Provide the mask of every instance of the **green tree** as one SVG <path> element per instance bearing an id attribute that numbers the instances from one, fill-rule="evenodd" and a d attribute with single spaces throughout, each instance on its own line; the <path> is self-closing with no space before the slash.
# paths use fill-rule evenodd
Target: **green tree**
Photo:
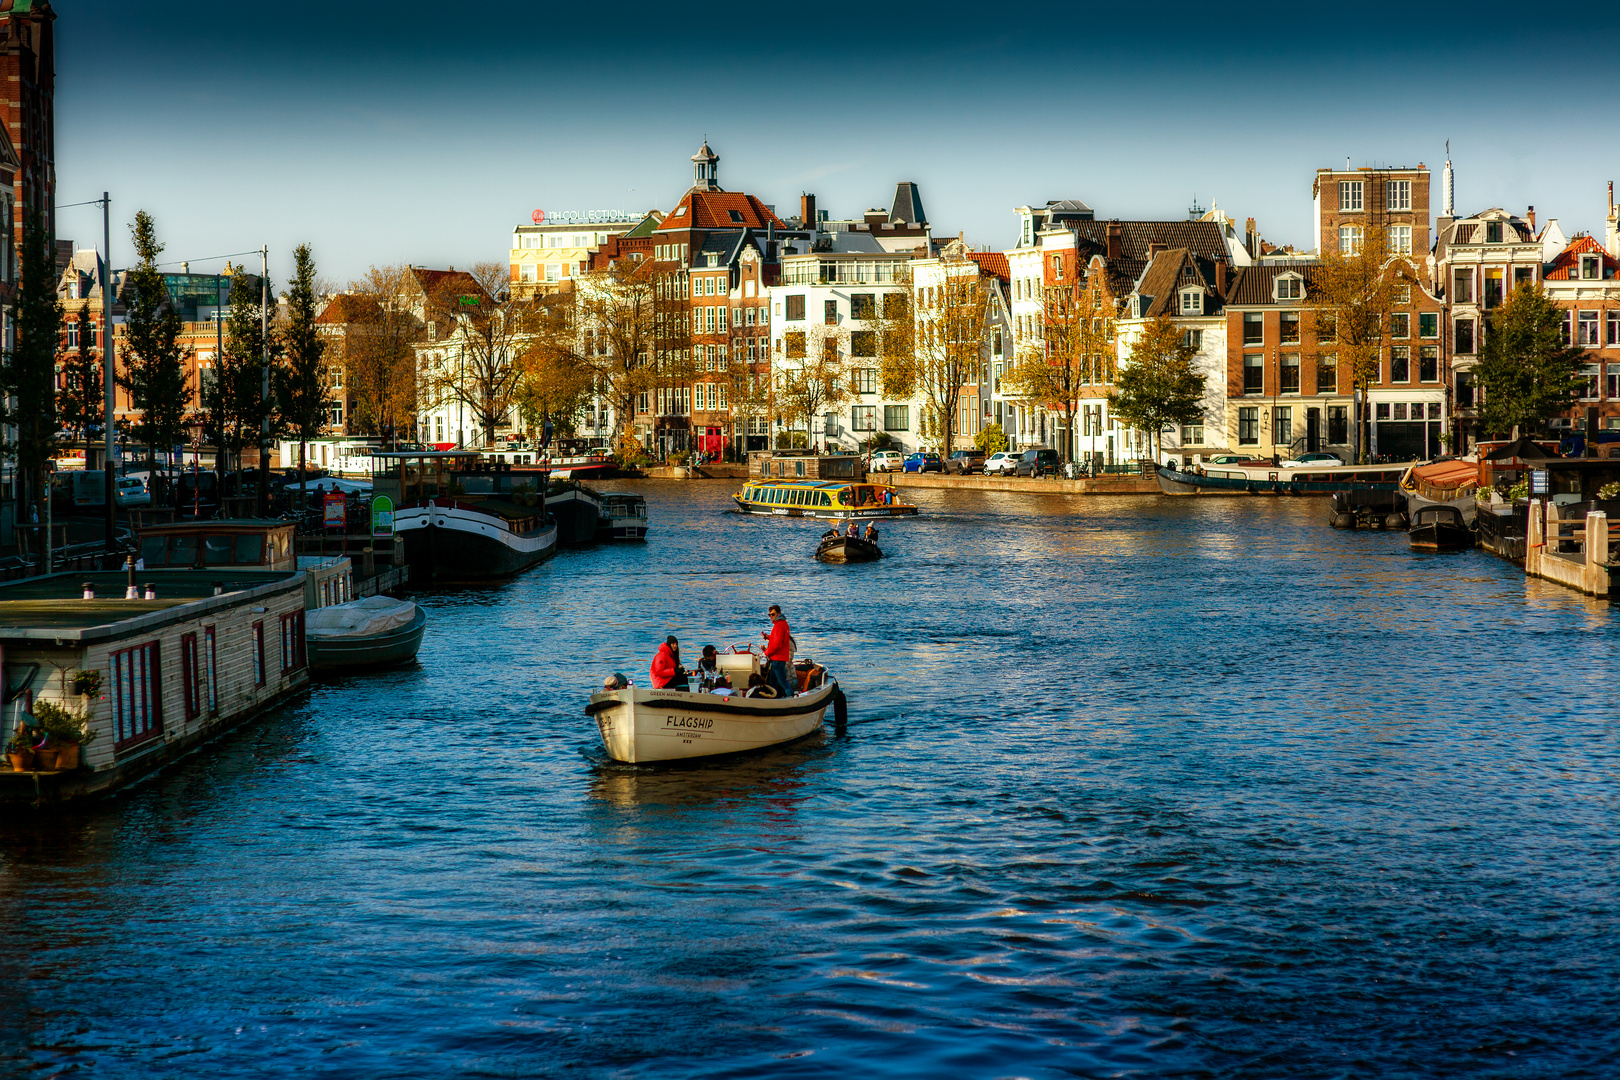
<path id="1" fill-rule="evenodd" d="M 975 437 L 975 444 L 976 448 L 987 455 L 1007 450 L 1008 440 L 1003 428 L 998 422 L 983 426 Z"/>
<path id="2" fill-rule="evenodd" d="M 295 249 L 295 271 L 288 298 L 288 322 L 283 335 L 286 363 L 276 369 L 278 408 L 287 429 L 299 438 L 299 473 L 301 498 L 305 493 L 305 469 L 308 441 L 325 426 L 330 406 L 326 382 L 326 343 L 315 324 L 315 265 L 309 245 L 305 244 Z"/>
<path id="3" fill-rule="evenodd" d="M 39 502 L 47 493 L 46 466 L 54 446 L 56 427 L 55 366 L 62 327 L 62 310 L 56 291 L 57 282 L 52 241 L 42 214 L 34 211 L 25 222 L 15 307 L 15 340 L 0 388 L 0 399 L 7 399 L 8 411 L 0 420 L 15 427 L 15 442 L 6 448 L 15 460 L 21 485 L 18 495 L 21 506 Z"/>
<path id="4" fill-rule="evenodd" d="M 1192 369 L 1197 350 L 1186 342 L 1182 332 L 1168 317 L 1161 316 L 1148 323 L 1132 342 L 1128 359 L 1115 379 L 1116 390 L 1108 398 L 1113 414 L 1127 424 L 1149 434 L 1149 449 L 1157 460 L 1161 430 L 1167 425 L 1198 423 L 1204 418 L 1205 377 Z"/>
<path id="5" fill-rule="evenodd" d="M 1573 401 L 1582 382 L 1577 372 L 1584 361 L 1584 351 L 1570 344 L 1564 336 L 1565 312 L 1554 305 L 1540 286 L 1525 283 L 1516 288 L 1504 304 L 1492 314 L 1474 371 L 1476 383 L 1483 394 L 1480 416 L 1481 429 L 1504 436 L 1517 426 L 1523 434 L 1538 433 Z"/>
<path id="6" fill-rule="evenodd" d="M 183 441 L 191 391 L 186 372 L 186 351 L 179 342 L 184 321 L 170 300 L 156 261 L 164 246 L 157 241 L 152 217 L 145 210 L 138 211 L 131 232 L 138 263 L 129 273 L 123 374 L 118 381 L 128 390 L 137 416 L 133 434 L 146 446 L 147 469 L 152 471 L 158 446 L 167 449 Z"/>
<path id="7" fill-rule="evenodd" d="M 262 314 L 260 278 L 238 271 L 232 275 L 225 346 L 214 367 L 212 377 L 204 380 L 203 392 L 204 426 L 219 453 L 222 474 L 233 462 L 240 469 L 242 452 L 248 444 L 257 442 L 263 419 L 272 412 L 272 403 L 262 394 L 262 370 L 265 335 L 261 322 Z M 272 364 L 277 352 L 272 340 Z"/>

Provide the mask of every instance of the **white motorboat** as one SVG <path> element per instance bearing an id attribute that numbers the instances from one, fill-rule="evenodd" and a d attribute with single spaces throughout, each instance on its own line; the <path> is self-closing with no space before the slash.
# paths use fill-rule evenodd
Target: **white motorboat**
<path id="1" fill-rule="evenodd" d="M 805 737 L 820 728 L 829 705 L 841 713 L 844 697 L 835 679 L 814 667 L 804 690 L 788 698 L 746 697 L 739 692 L 728 695 L 706 692 L 657 689 L 635 685 L 593 693 L 585 711 L 596 719 L 607 755 L 618 761 L 633 763 L 682 760 L 737 753 L 780 745 Z M 721 666 L 746 683 L 744 672 L 757 668 L 757 659 L 746 653 L 720 655 Z M 735 661 L 750 665 L 739 671 Z"/>

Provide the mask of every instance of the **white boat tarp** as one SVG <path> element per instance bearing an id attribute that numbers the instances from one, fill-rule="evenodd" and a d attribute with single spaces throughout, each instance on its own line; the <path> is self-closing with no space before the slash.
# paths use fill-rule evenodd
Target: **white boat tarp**
<path id="1" fill-rule="evenodd" d="M 414 602 L 383 596 L 374 596 L 341 604 L 316 609 L 306 612 L 306 636 L 327 638 L 332 637 L 353 637 L 377 635 L 407 626 L 415 616 L 417 606 Z"/>

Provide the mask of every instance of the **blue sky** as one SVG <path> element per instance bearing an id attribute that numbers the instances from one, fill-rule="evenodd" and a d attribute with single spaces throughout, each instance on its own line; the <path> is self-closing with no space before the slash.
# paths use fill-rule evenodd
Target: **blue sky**
<path id="1" fill-rule="evenodd" d="M 1526 23 L 1533 9 L 1488 5 L 1354 8 L 1364 28 L 1346 26 L 1339 8 L 1264 3 L 1223 10 L 1179 1 L 1149 6 L 819 5 L 811 9 L 693 6 L 371 3 L 320 6 L 61 2 L 57 18 L 58 202 L 113 194 L 115 264 L 124 264 L 134 209 L 150 209 L 176 260 L 271 245 L 273 276 L 285 280 L 294 244 L 311 242 L 323 275 L 343 283 L 375 264 L 459 265 L 505 259 L 509 230 L 536 209 L 668 209 L 690 182 L 689 158 L 705 135 L 721 157 L 721 185 L 754 193 L 788 214 L 806 189 L 837 216 L 887 204 L 897 180 L 916 180 L 935 230 L 999 249 L 1015 238 L 1014 205 L 1056 198 L 1083 198 L 1104 218 L 1182 218 L 1192 199 L 1256 221 L 1273 242 L 1311 245 L 1311 179 L 1317 166 L 1426 163 L 1438 177 L 1449 137 L 1460 213 L 1496 205 L 1602 235 L 1607 180 L 1620 178 L 1620 75 L 1596 43 L 1614 40 L 1620 15 L 1588 2 L 1560 5 L 1556 23 Z M 101 234 L 98 208 L 62 210 L 58 234 L 91 243 Z"/>

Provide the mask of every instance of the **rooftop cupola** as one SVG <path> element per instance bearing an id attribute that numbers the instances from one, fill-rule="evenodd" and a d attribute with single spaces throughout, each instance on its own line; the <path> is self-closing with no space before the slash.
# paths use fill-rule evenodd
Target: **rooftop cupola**
<path id="1" fill-rule="evenodd" d="M 698 190 L 711 191 L 718 191 L 717 174 L 719 157 L 711 149 L 705 141 L 697 153 L 691 157 L 694 168 L 694 188 Z"/>

